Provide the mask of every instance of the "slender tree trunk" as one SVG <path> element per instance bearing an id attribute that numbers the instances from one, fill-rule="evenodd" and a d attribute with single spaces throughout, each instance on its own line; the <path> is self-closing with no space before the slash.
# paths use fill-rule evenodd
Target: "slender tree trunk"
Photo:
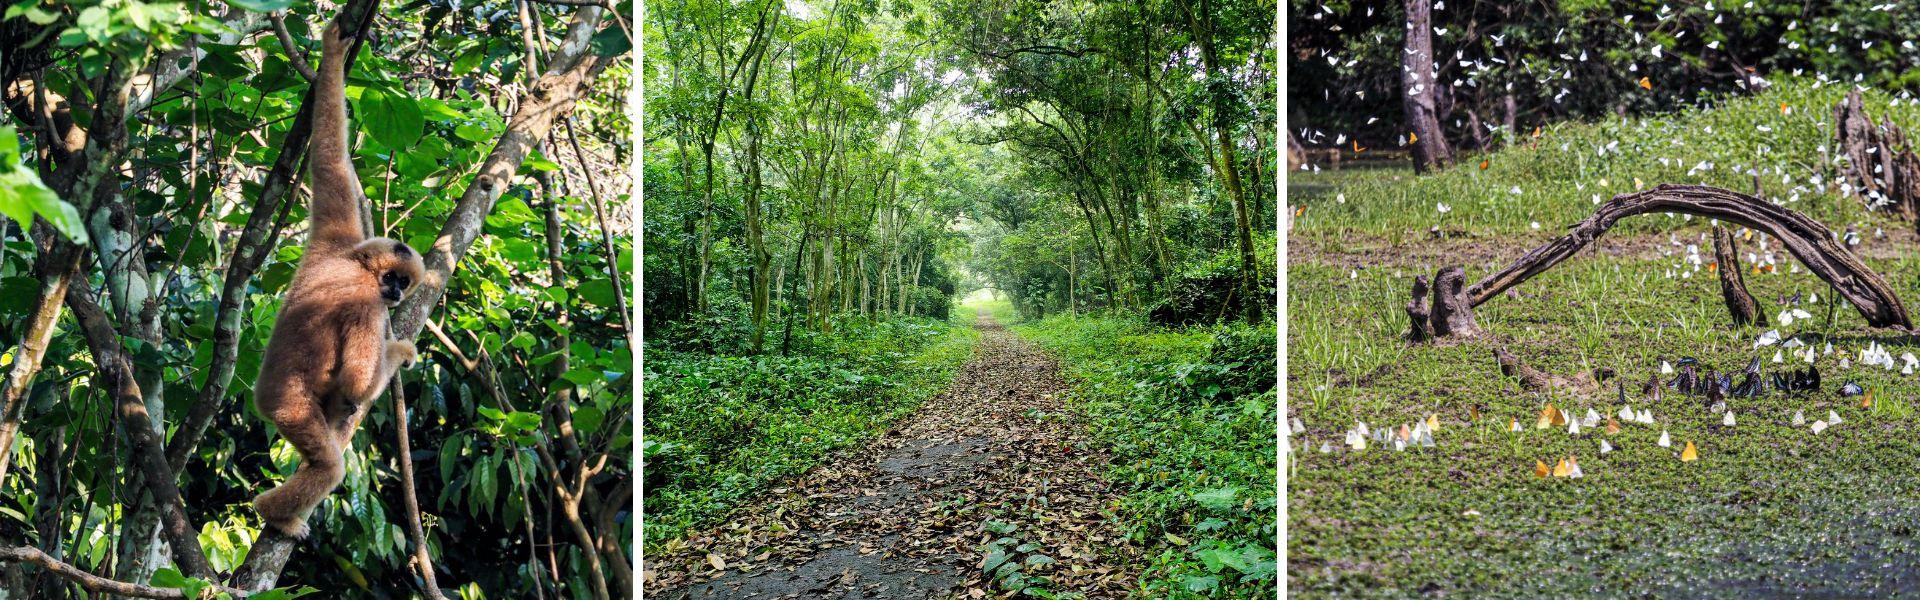
<path id="1" fill-rule="evenodd" d="M 1405 0 L 1407 21 L 1402 60 L 1402 100 L 1403 114 L 1414 138 L 1411 143 L 1416 173 L 1426 173 L 1445 168 L 1453 163 L 1453 154 L 1445 139 L 1436 108 L 1435 66 L 1432 51 L 1432 35 L 1431 20 L 1432 0 Z"/>

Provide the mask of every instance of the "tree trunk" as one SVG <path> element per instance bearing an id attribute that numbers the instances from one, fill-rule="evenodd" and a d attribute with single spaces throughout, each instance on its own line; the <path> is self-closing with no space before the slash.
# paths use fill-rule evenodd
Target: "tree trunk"
<path id="1" fill-rule="evenodd" d="M 1413 137 L 1411 144 L 1416 173 L 1426 173 L 1445 168 L 1452 164 L 1453 156 L 1443 134 L 1436 107 L 1435 67 L 1432 53 L 1431 0 L 1404 0 L 1407 20 L 1404 48 L 1401 54 L 1402 70 L 1401 77 L 1403 94 L 1402 101 L 1403 113 Z"/>

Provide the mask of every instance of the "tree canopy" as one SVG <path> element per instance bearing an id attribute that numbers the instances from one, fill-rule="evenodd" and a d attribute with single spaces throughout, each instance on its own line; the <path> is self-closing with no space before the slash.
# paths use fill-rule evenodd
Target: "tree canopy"
<path id="1" fill-rule="evenodd" d="M 838 314 L 944 316 L 955 294 L 982 287 L 1001 289 L 1029 313 L 1097 309 L 1148 311 L 1163 306 L 1172 323 L 1260 317 L 1271 304 L 1273 195 L 1273 52 L 1270 3 L 1200 0 L 1080 4 L 1067 9 L 1045 2 L 698 2 L 659 7 L 649 13 L 646 83 L 647 293 L 651 338 L 747 354 L 788 347 L 792 329 L 826 331 Z"/>

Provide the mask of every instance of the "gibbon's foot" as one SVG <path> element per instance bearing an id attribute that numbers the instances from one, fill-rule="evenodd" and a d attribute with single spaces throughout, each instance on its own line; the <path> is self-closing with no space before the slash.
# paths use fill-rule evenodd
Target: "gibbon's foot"
<path id="1" fill-rule="evenodd" d="M 296 539 L 306 539 L 310 533 L 310 528 L 304 517 L 277 515 L 272 490 L 268 492 L 261 494 L 254 499 L 253 504 L 254 509 L 268 525 Z"/>
<path id="2" fill-rule="evenodd" d="M 417 363 L 418 357 L 417 349 L 411 342 L 400 340 L 389 340 L 386 351 L 390 361 L 403 367 L 412 367 Z"/>

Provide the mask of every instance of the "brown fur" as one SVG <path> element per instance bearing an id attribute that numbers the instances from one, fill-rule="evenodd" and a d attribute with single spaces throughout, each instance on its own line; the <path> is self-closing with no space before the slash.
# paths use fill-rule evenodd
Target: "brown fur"
<path id="1" fill-rule="evenodd" d="M 416 290 L 425 273 L 420 255 L 395 239 L 364 237 L 359 208 L 364 193 L 349 158 L 344 95 L 344 68 L 349 46 L 337 23 L 326 30 L 319 77 L 315 82 L 312 146 L 309 159 L 312 188 L 311 226 L 306 249 L 285 297 L 254 389 L 256 407 L 301 455 L 302 465 L 281 485 L 255 498 L 254 507 L 267 523 L 292 536 L 303 537 L 308 533 L 307 519 L 314 507 L 340 483 L 344 475 L 343 454 L 370 403 L 381 394 L 397 369 L 416 360 L 416 348 L 408 341 L 388 340 L 388 309 Z"/>

